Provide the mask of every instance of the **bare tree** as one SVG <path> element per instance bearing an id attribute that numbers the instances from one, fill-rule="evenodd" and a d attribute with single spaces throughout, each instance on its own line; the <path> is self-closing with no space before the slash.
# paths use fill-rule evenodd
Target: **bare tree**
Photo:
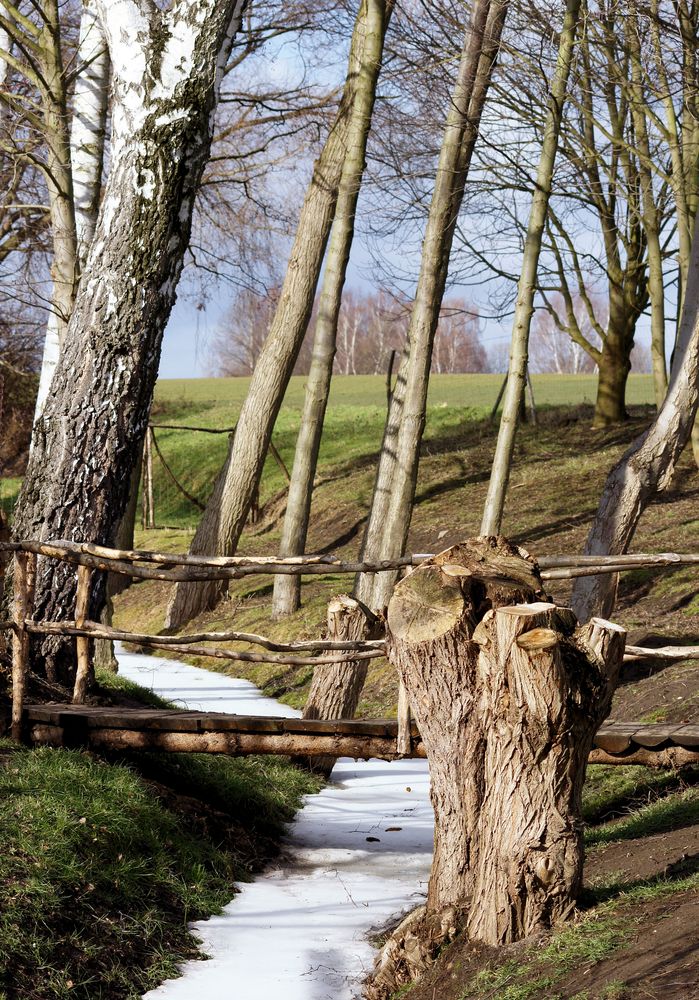
<path id="1" fill-rule="evenodd" d="M 366 0 L 364 43 L 350 120 L 345 158 L 340 179 L 336 209 L 325 264 L 325 270 L 315 326 L 312 355 L 290 483 L 279 551 L 281 557 L 300 555 L 305 552 L 315 474 L 333 367 L 342 294 L 354 235 L 354 221 L 366 158 L 366 150 L 382 57 L 386 25 L 391 12 L 392 2 L 387 5 L 386 0 Z M 300 577 L 279 575 L 275 577 L 272 610 L 273 617 L 278 618 L 294 612 L 300 605 Z"/>
<path id="2" fill-rule="evenodd" d="M 637 438 L 609 474 L 585 548 L 587 554 L 616 554 L 626 552 L 645 508 L 654 495 L 669 485 L 675 465 L 690 437 L 699 404 L 699 242 L 696 225 L 685 294 L 679 341 L 676 347 L 667 394 L 654 422 L 646 432 Z M 580 578 L 575 583 L 573 594 L 573 607 L 580 620 L 587 620 L 596 613 L 611 613 L 615 603 L 618 575 L 610 574 L 604 576 Z"/>
<path id="3" fill-rule="evenodd" d="M 421 267 L 410 320 L 407 346 L 399 371 L 384 434 L 370 512 L 362 548 L 363 558 L 374 559 L 390 558 L 402 553 L 409 528 L 425 414 L 428 381 L 432 360 L 432 350 L 447 278 L 452 241 L 499 43 L 508 5 L 500 0 L 482 0 L 474 6 L 471 24 L 467 30 L 444 133 L 422 252 Z M 389 572 L 372 576 L 361 574 L 355 584 L 356 596 L 374 611 L 387 604 L 395 579 Z"/>
<path id="4" fill-rule="evenodd" d="M 528 361 L 529 332 L 537 287 L 537 272 L 550 196 L 559 137 L 580 15 L 581 0 L 568 0 L 563 27 L 560 36 L 556 69 L 551 85 L 549 105 L 524 249 L 512 333 L 510 362 L 501 420 L 481 528 L 482 535 L 498 535 L 500 532 L 519 416 L 524 395 Z"/>
<path id="5" fill-rule="evenodd" d="M 277 309 L 255 369 L 225 464 L 218 476 L 211 496 L 190 548 L 191 553 L 231 554 L 235 550 L 259 482 L 273 427 L 308 324 L 334 212 L 347 145 L 351 114 L 364 42 L 366 4 L 364 0 L 357 17 L 350 50 L 348 73 L 340 109 L 315 167 L 302 209 Z M 203 610 L 216 604 L 224 589 L 219 582 L 207 583 L 184 583 L 176 585 L 168 609 L 166 621 L 169 627 L 177 627 Z"/>

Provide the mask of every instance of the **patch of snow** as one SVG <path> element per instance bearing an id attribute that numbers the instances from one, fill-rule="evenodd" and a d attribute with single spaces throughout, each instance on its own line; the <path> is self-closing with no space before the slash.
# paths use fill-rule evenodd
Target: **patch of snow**
<path id="1" fill-rule="evenodd" d="M 375 951 L 368 937 L 389 919 L 421 903 L 426 889 L 432 855 L 433 815 L 429 800 L 429 781 L 426 761 L 358 762 L 343 758 L 335 767 L 330 784 L 318 795 L 310 796 L 290 827 L 281 860 L 253 883 L 243 885 L 221 915 L 191 925 L 210 961 L 184 963 L 182 978 L 168 981 L 145 996 L 144 1000 L 189 1000 L 202 995 L 208 1000 L 267 1000 L 281 994 L 285 1000 L 348 1000 L 360 996 L 362 980 L 372 967 Z M 116 648 L 122 675 L 187 708 L 244 714 L 295 717 L 301 713 L 263 696 L 251 683 L 158 657 L 129 654 Z"/>

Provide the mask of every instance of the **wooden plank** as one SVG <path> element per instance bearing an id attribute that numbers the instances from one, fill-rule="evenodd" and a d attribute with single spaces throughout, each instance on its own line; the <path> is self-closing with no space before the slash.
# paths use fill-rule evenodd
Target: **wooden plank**
<path id="1" fill-rule="evenodd" d="M 647 748 L 652 748 L 660 746 L 664 743 L 675 743 L 673 738 L 678 728 L 677 724 L 666 725 L 660 724 L 648 724 L 646 725 L 641 725 L 633 735 L 633 742 L 638 745 Z"/>
<path id="2" fill-rule="evenodd" d="M 637 723 L 628 724 L 620 723 L 615 723 L 601 726 L 595 736 L 594 746 L 613 754 L 621 753 L 631 745 L 634 733 L 642 727 Z"/>
<path id="3" fill-rule="evenodd" d="M 685 724 L 677 727 L 673 735 L 673 741 L 676 745 L 688 748 L 699 747 L 699 725 Z"/>

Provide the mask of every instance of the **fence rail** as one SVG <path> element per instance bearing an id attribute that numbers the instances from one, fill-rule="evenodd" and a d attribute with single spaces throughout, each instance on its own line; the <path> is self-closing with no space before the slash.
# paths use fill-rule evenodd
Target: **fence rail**
<path id="1" fill-rule="evenodd" d="M 154 579 L 172 581 L 201 581 L 233 579 L 255 574 L 319 574 L 388 572 L 417 566 L 432 556 L 418 553 L 391 560 L 347 562 L 327 554 L 282 558 L 272 556 L 207 557 L 149 551 L 115 549 L 91 543 L 79 543 L 62 540 L 46 542 L 28 540 L 0 543 L 0 552 L 14 554 L 14 597 L 12 621 L 0 621 L 0 630 L 13 632 L 13 689 L 12 736 L 20 738 L 29 661 L 29 642 L 31 635 L 75 637 L 77 667 L 72 702 L 83 704 L 90 679 L 90 642 L 99 639 L 130 642 L 147 647 L 235 661 L 275 663 L 292 666 L 329 665 L 376 658 L 385 655 L 385 639 L 348 642 L 305 640 L 283 643 L 261 635 L 230 630 L 178 635 L 156 635 L 119 630 L 88 619 L 93 570 L 118 573 L 138 579 Z M 699 564 L 699 553 L 659 553 L 616 556 L 544 556 L 538 560 L 543 580 L 619 572 L 639 568 L 659 568 Z M 77 565 L 75 620 L 58 622 L 36 621 L 31 618 L 38 555 Z M 625 661 L 648 659 L 678 660 L 699 659 L 699 646 L 668 646 L 656 648 L 626 646 Z M 410 716 L 403 689 L 399 690 L 398 750 L 404 753 L 410 744 Z M 226 649 L 201 643 L 242 642 L 261 647 L 265 652 Z M 4 574 L 5 559 L 0 556 L 0 575 Z"/>

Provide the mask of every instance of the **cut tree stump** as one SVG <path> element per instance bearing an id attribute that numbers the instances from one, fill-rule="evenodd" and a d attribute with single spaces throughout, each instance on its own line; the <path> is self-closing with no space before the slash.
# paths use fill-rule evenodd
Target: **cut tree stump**
<path id="1" fill-rule="evenodd" d="M 608 713 L 623 658 L 625 631 L 599 619 L 580 629 L 571 610 L 558 608 L 546 600 L 537 566 L 529 554 L 500 537 L 478 537 L 443 551 L 397 584 L 388 608 L 387 641 L 389 659 L 398 667 L 429 761 L 435 824 L 434 855 L 425 911 L 410 930 L 411 948 L 421 954 L 415 969 L 418 975 L 427 958 L 413 943 L 423 935 L 432 953 L 442 943 L 434 927 L 466 927 L 470 938 L 491 946 L 514 941 L 568 916 L 574 909 L 582 875 L 581 790 L 595 731 Z M 392 949 L 393 990 L 412 977 L 410 955 Z"/>

